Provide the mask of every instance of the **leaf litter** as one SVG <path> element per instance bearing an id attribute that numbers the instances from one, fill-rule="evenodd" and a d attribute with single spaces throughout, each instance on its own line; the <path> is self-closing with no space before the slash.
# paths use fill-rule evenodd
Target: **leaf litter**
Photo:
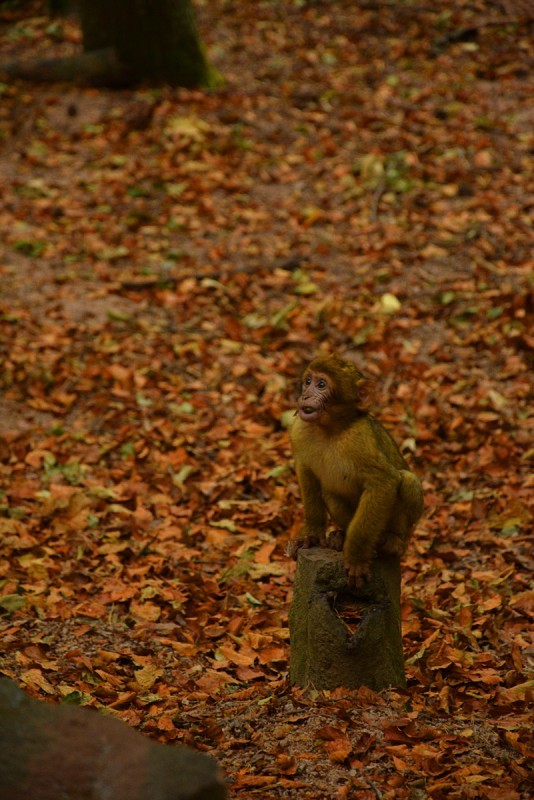
<path id="1" fill-rule="evenodd" d="M 0 399 L 0 586 L 1 670 L 36 696 L 100 707 L 160 741 L 185 743 L 219 758 L 235 798 L 477 798 L 523 800 L 530 796 L 532 702 L 531 399 L 531 139 L 528 5 L 479 1 L 438 6 L 336 3 L 197 4 L 199 27 L 226 84 L 214 92 L 161 89 L 125 92 L 1 83 L 0 338 L 2 395 Z M 403 619 L 407 690 L 303 691 L 288 687 L 288 612 L 294 568 L 282 554 L 302 515 L 286 432 L 299 372 L 313 353 L 329 348 L 353 355 L 375 384 L 378 414 L 394 431 L 423 480 L 427 510 L 403 562 Z M 70 49 L 80 40 L 74 21 L 60 21 L 50 33 L 40 2 L 24 12 L 7 7 L 0 12 L 2 58 Z"/>

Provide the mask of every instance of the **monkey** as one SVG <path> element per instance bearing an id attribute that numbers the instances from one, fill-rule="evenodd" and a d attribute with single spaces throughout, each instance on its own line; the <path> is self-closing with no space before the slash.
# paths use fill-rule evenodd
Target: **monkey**
<path id="1" fill-rule="evenodd" d="M 353 363 L 334 354 L 317 358 L 310 363 L 303 375 L 300 394 L 290 435 L 304 511 L 304 523 L 298 535 L 289 542 L 287 553 L 295 559 L 299 548 L 332 544 L 325 536 L 329 517 L 341 530 L 338 550 L 342 546 L 344 563 L 350 585 L 359 587 L 369 578 L 372 561 L 377 556 L 402 556 L 412 531 L 423 511 L 423 493 L 420 481 L 410 469 L 391 435 L 374 416 L 362 407 L 367 381 Z"/>

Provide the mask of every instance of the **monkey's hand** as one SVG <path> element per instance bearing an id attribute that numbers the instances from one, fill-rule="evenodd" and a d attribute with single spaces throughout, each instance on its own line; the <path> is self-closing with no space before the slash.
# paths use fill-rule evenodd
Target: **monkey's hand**
<path id="1" fill-rule="evenodd" d="M 361 588 L 365 582 L 369 580 L 371 576 L 371 562 L 365 562 L 355 565 L 345 561 L 345 568 L 347 572 L 349 586 L 353 588 Z"/>

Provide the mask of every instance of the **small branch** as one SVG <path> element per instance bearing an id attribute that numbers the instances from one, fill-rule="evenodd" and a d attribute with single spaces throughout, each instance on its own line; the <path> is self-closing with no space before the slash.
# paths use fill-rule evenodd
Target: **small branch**
<path id="1" fill-rule="evenodd" d="M 387 0 L 376 1 L 372 0 L 361 0 L 358 4 L 358 8 L 366 10 L 376 10 L 378 11 L 390 8 L 395 10 L 395 12 L 414 13 L 424 12 L 429 13 L 440 13 L 440 9 L 436 7 L 424 5 L 405 5 L 399 4 L 398 0 L 391 0 L 391 2 L 387 2 Z"/>
<path id="2" fill-rule="evenodd" d="M 162 285 L 169 284 L 176 285 L 180 279 L 178 276 L 155 276 L 153 277 L 136 280 L 137 279 L 127 279 L 120 281 L 120 285 L 121 289 L 132 290 L 138 290 L 151 289 Z"/>
<path id="3" fill-rule="evenodd" d="M 374 193 L 371 208 L 371 213 L 370 217 L 373 222 L 376 222 L 378 218 L 378 209 L 381 198 L 385 190 L 386 186 L 386 182 L 384 177 L 382 177 Z"/>
<path id="4" fill-rule="evenodd" d="M 371 780 L 367 779 L 369 784 L 371 788 L 374 792 L 375 793 L 378 800 L 382 800 L 383 796 L 381 791 L 378 788 Z"/>
<path id="5" fill-rule="evenodd" d="M 500 27 L 508 25 L 530 24 L 534 21 L 534 17 L 530 17 L 525 19 L 505 17 L 494 19 L 486 19 L 461 28 L 457 30 L 453 30 L 441 36 L 434 40 L 432 50 L 435 52 L 449 45 L 457 42 L 468 41 L 476 38 L 478 31 L 486 27 Z"/>

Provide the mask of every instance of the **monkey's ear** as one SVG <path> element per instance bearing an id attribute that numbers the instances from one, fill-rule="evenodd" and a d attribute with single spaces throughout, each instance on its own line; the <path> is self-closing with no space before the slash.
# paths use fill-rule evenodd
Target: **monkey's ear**
<path id="1" fill-rule="evenodd" d="M 376 381 L 362 376 L 358 381 L 356 385 L 356 400 L 358 407 L 364 410 L 369 410 L 374 405 L 377 392 L 377 388 Z"/>

